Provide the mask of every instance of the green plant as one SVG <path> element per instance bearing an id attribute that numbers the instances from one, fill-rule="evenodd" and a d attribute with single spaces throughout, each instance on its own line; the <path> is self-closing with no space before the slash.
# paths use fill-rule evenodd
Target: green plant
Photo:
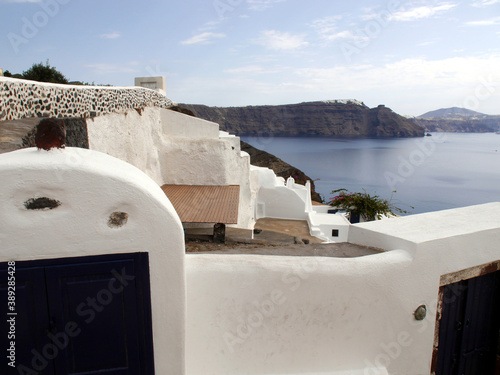
<path id="1" fill-rule="evenodd" d="M 68 82 L 67 78 L 63 74 L 56 70 L 56 68 L 49 65 L 49 60 L 44 64 L 42 63 L 34 64 L 27 70 L 23 72 L 22 77 L 24 79 L 38 81 L 42 82 L 59 83 L 67 84 Z"/>
<path id="2" fill-rule="evenodd" d="M 3 73 L 4 76 L 7 77 L 22 79 L 24 77 L 20 74 L 12 74 L 9 70 L 5 70 Z"/>
<path id="3" fill-rule="evenodd" d="M 392 198 L 388 200 L 381 198 L 377 195 L 369 195 L 363 188 L 363 192 L 348 192 L 347 189 L 338 189 L 331 192 L 335 196 L 329 201 L 329 205 L 343 211 L 354 213 L 360 215 L 366 221 L 371 221 L 382 218 L 385 215 L 394 215 L 406 213 L 410 213 L 407 211 L 399 208 L 391 203 Z"/>

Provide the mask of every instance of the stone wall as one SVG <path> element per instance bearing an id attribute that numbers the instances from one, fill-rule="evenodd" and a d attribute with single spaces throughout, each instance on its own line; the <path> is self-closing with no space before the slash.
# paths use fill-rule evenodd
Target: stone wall
<path id="1" fill-rule="evenodd" d="M 168 108 L 174 104 L 170 99 L 155 90 L 139 87 L 114 87 L 80 86 L 47 83 L 16 79 L 5 77 L 0 77 L 0 121 L 34 117 L 93 117 L 110 113 L 124 112 L 128 109 L 140 109 L 149 106 Z"/>

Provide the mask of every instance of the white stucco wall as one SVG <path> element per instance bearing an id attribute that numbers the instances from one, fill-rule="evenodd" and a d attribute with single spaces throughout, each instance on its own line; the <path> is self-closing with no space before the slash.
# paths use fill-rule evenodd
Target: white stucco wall
<path id="1" fill-rule="evenodd" d="M 219 132 L 218 124 L 199 119 L 169 110 L 154 108 L 146 108 L 140 113 L 134 110 L 124 114 L 112 114 L 87 120 L 89 148 L 106 153 L 126 161 L 142 170 L 160 185 L 167 184 L 212 185 L 240 185 L 240 197 L 238 226 L 244 228 L 253 228 L 254 220 L 253 199 L 250 188 L 250 162 L 248 154 L 240 152 L 239 138 Z"/>
<path id="2" fill-rule="evenodd" d="M 165 136 L 162 129 L 160 113 L 158 110 L 152 110 L 146 109 L 140 115 L 135 109 L 124 114 L 111 114 L 90 119 L 87 120 L 87 128 L 89 147 L 92 150 L 99 151 L 118 158 L 131 164 L 143 171 L 159 185 L 161 185 L 163 180 L 161 169 L 161 154 L 165 140 Z"/>
<path id="3" fill-rule="evenodd" d="M 74 148 L 46 151 L 30 148 L 0 155 L 0 207 L 0 261 L 47 259 L 121 253 L 148 252 L 150 264 L 151 297 L 155 364 L 156 374 L 184 374 L 185 300 L 184 256 L 184 241 L 181 223 L 173 207 L 157 184 L 138 169 L 120 160 L 98 152 Z M 27 210 L 23 203 L 34 197 L 46 197 L 60 201 L 62 205 L 52 210 Z M 115 211 L 128 213 L 128 221 L 122 228 L 112 228 L 107 225 L 110 214 Z"/>
<path id="4" fill-rule="evenodd" d="M 350 223 L 343 214 L 337 214 L 319 213 L 314 210 L 308 213 L 307 219 L 311 234 L 328 242 L 347 242 L 351 225 Z M 339 231 L 337 236 L 333 236 L 333 230 Z"/>
<path id="5" fill-rule="evenodd" d="M 311 235 L 316 237 L 326 242 L 347 242 L 350 224 L 343 214 L 328 214 L 327 211 L 330 207 L 326 206 L 320 209 L 312 205 L 311 196 L 311 190 L 310 182 L 307 182 L 305 186 L 295 183 L 294 179 L 290 177 L 286 181 L 281 177 L 277 177 L 273 171 L 267 168 L 251 166 L 250 172 L 251 176 L 252 193 L 255 198 L 255 219 L 267 217 L 281 219 L 288 219 L 303 220 L 307 221 Z M 338 236 L 333 236 L 333 230 L 338 230 Z"/>
<path id="6" fill-rule="evenodd" d="M 159 111 L 161 118 L 163 130 L 169 137 L 179 138 L 200 139 L 219 139 L 219 125 L 215 123 L 183 114 L 175 111 Z"/>
<path id="7" fill-rule="evenodd" d="M 352 225 L 349 237 L 351 241 L 390 250 L 376 255 L 347 259 L 316 257 L 288 257 L 241 255 L 202 255 L 190 254 L 186 256 L 187 294 L 187 374 L 335 374 L 339 371 L 352 370 L 352 374 L 378 375 L 387 373 L 396 375 L 418 375 L 430 373 L 440 275 L 500 260 L 500 202 L 492 204 L 381 221 Z M 415 321 L 413 313 L 422 303 L 428 307 L 427 317 L 422 321 Z"/>
<path id="8" fill-rule="evenodd" d="M 256 219 L 265 217 L 286 219 L 307 220 L 307 215 L 306 208 L 307 192 L 304 186 L 285 181 L 282 177 L 277 177 L 271 169 L 253 166 L 251 168 L 253 192 L 255 196 L 257 208 Z"/>

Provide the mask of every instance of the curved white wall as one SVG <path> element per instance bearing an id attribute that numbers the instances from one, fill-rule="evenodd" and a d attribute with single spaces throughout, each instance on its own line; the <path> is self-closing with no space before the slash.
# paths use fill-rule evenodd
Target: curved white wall
<path id="1" fill-rule="evenodd" d="M 186 264 L 188 286 L 187 301 L 187 375 L 212 374 L 331 374 L 343 370 L 359 370 L 364 371 L 365 367 L 378 367 L 367 362 L 377 357 L 381 342 L 390 342 L 397 337 L 397 333 L 409 324 L 414 303 L 400 300 L 401 283 L 390 285 L 391 281 L 404 279 L 411 265 L 411 260 L 405 252 L 393 252 L 375 256 L 353 259 L 341 259 L 318 257 L 290 257 L 239 255 L 187 255 Z M 416 324 L 411 330 L 413 335 L 419 329 Z"/>
<path id="2" fill-rule="evenodd" d="M 71 148 L 47 151 L 29 148 L 0 155 L 0 174 L 2 181 L 0 188 L 0 261 L 46 259 L 137 252 L 148 252 L 150 261 L 151 295 L 156 374 L 184 374 L 185 281 L 184 274 L 184 241 L 181 223 L 173 207 L 157 184 L 142 172 L 129 164 L 104 154 L 84 149 Z M 53 210 L 27 210 L 23 203 L 33 197 L 46 197 L 60 201 L 61 205 Z M 109 215 L 115 211 L 128 213 L 128 220 L 124 226 L 117 228 L 108 227 Z"/>

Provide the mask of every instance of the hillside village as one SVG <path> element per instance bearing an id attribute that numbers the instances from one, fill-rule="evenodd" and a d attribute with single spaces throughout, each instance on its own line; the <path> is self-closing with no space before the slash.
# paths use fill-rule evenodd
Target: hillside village
<path id="1" fill-rule="evenodd" d="M 24 143 L 0 153 L 0 238 L 3 276 L 14 261 L 19 283 L 17 297 L 26 310 L 19 312 L 17 324 L 31 324 L 20 332 L 13 350 L 15 366 L 51 373 L 80 372 L 134 374 L 202 375 L 207 374 L 446 374 L 457 366 L 472 368 L 473 374 L 499 374 L 500 290 L 500 202 L 424 214 L 351 224 L 345 214 L 311 201 L 311 183 L 278 177 L 272 169 L 251 165 L 249 154 L 241 150 L 240 138 L 220 129 L 219 124 L 171 110 L 176 103 L 167 97 L 164 77 L 137 77 L 133 87 L 101 87 L 52 84 L 0 77 L 0 125 L 24 133 Z M 309 234 L 319 242 L 371 249 L 369 255 L 352 257 L 248 254 L 243 250 L 230 253 L 186 253 L 185 233 L 199 229 L 209 229 L 216 240 L 224 241 L 227 231 L 241 230 L 251 242 L 257 236 L 256 223 L 263 218 L 306 222 Z M 61 118 L 66 130 L 65 147 L 44 150 L 36 147 L 37 124 L 44 118 Z M 328 104 L 362 106 L 348 101 Z M 2 143 L 8 143 L 9 133 L 3 133 Z M 4 326 L 0 334 L 7 337 Z"/>

